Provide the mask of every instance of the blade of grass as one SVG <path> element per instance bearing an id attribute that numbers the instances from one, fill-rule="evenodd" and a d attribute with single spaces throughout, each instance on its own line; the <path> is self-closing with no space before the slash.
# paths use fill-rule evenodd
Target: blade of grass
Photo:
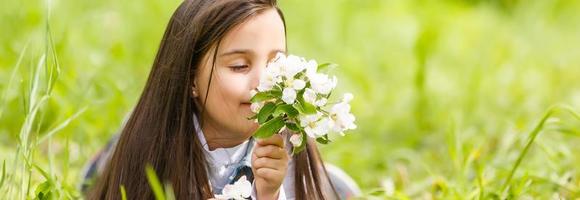
<path id="1" fill-rule="evenodd" d="M 125 185 L 121 185 L 120 188 L 121 196 L 122 200 L 127 200 L 127 196 L 125 187 L 123 186 Z"/>
<path id="2" fill-rule="evenodd" d="M 174 191 L 171 185 L 170 184 L 166 184 L 164 185 L 165 187 L 165 191 L 166 199 L 169 200 L 174 200 L 176 199 L 174 193 Z"/>
<path id="3" fill-rule="evenodd" d="M 47 134 L 44 135 L 39 139 L 37 144 L 39 144 L 43 142 L 54 135 L 54 134 L 63 129 L 70 124 L 70 122 L 78 117 L 78 116 L 86 111 L 87 107 L 85 107 L 81 109 L 61 123 L 54 128 L 50 130 Z"/>
<path id="4" fill-rule="evenodd" d="M 159 180 L 154 169 L 153 169 L 151 165 L 147 165 L 146 168 L 146 173 L 148 181 L 150 185 L 157 200 L 165 200 L 164 191 L 163 193 L 162 185 Z"/>
<path id="5" fill-rule="evenodd" d="M 504 197 L 507 192 L 508 187 L 510 184 L 514 175 L 528 151 L 531 146 L 540 132 L 543 128 L 547 120 L 555 113 L 560 110 L 565 111 L 571 114 L 575 118 L 580 121 L 580 115 L 576 112 L 571 107 L 563 105 L 557 105 L 549 108 L 541 119 L 536 125 L 534 129 L 529 133 L 528 141 L 522 151 L 519 155 L 513 167 L 509 174 L 505 180 L 501 190 Z"/>
<path id="6" fill-rule="evenodd" d="M 0 190 L 3 187 L 6 175 L 6 163 L 4 159 L 2 169 L 2 173 L 0 179 Z"/>
<path id="7" fill-rule="evenodd" d="M 19 57 L 13 69 L 9 80 L 7 86 L 2 95 L 2 100 L 0 103 L 0 118 L 2 117 L 5 107 L 7 99 L 8 92 L 11 87 L 12 89 L 12 84 L 20 67 L 30 41 L 30 40 L 25 43 L 24 47 L 20 53 Z"/>

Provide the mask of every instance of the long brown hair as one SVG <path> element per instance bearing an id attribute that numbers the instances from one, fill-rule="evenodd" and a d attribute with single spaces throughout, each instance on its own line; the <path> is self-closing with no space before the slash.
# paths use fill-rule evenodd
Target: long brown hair
<path id="1" fill-rule="evenodd" d="M 124 186 L 128 197 L 132 199 L 153 199 L 153 195 L 145 175 L 145 166 L 150 163 L 160 179 L 171 184 L 177 199 L 206 199 L 214 197 L 208 182 L 207 163 L 202 147 L 195 132 L 194 115 L 201 117 L 202 107 L 191 94 L 191 89 L 196 78 L 195 73 L 205 55 L 213 48 L 216 52 L 221 40 L 229 30 L 262 11 L 273 8 L 277 10 L 283 22 L 284 18 L 275 0 L 185 0 L 176 10 L 170 20 L 164 35 L 143 92 L 135 108 L 123 130 L 110 161 L 88 195 L 88 199 L 121 199 L 120 186 Z M 296 199 L 326 199 L 330 193 L 336 198 L 336 193 L 327 176 L 315 143 L 309 141 L 306 150 L 293 157 L 295 164 L 295 187 Z"/>

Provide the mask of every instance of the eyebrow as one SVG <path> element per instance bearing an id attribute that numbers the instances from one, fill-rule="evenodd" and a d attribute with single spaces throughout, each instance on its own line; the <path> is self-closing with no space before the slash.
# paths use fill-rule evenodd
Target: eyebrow
<path id="1" fill-rule="evenodd" d="M 223 53 L 219 55 L 220 57 L 225 56 L 237 54 L 252 54 L 253 52 L 252 50 L 246 49 L 236 49 L 226 52 Z M 279 53 L 285 53 L 285 51 L 284 50 L 276 49 L 271 51 L 270 50 L 270 54 Z"/>

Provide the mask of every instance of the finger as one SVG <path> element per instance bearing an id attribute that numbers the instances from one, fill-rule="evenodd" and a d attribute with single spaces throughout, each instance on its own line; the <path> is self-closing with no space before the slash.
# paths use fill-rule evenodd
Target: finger
<path id="1" fill-rule="evenodd" d="M 259 158 L 252 161 L 252 168 L 258 169 L 263 168 L 267 168 L 277 170 L 284 171 L 287 169 L 287 165 L 288 163 L 286 160 L 274 159 L 269 158 L 265 157 L 261 157 L 263 158 Z"/>
<path id="2" fill-rule="evenodd" d="M 261 157 L 268 157 L 276 159 L 282 159 L 288 156 L 286 150 L 278 146 L 272 145 L 268 145 L 266 146 L 258 146 L 254 149 L 253 153 L 254 153 L 256 157 L 260 158 Z"/>
<path id="3" fill-rule="evenodd" d="M 269 145 L 273 145 L 278 146 L 284 148 L 284 142 L 282 136 L 279 134 L 274 134 L 274 135 L 268 138 L 262 139 L 258 139 L 257 141 L 257 145 L 264 146 Z"/>
<path id="4" fill-rule="evenodd" d="M 268 181 L 273 181 L 278 180 L 284 177 L 284 173 L 278 170 L 276 170 L 268 168 L 260 168 L 256 170 L 256 176 L 267 180 Z"/>

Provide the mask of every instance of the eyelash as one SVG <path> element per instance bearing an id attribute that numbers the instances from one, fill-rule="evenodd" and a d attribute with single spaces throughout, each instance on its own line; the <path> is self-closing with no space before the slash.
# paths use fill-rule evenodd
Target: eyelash
<path id="1" fill-rule="evenodd" d="M 238 65 L 234 66 L 230 66 L 230 69 L 235 72 L 241 70 L 242 70 L 248 67 L 248 65 Z"/>

